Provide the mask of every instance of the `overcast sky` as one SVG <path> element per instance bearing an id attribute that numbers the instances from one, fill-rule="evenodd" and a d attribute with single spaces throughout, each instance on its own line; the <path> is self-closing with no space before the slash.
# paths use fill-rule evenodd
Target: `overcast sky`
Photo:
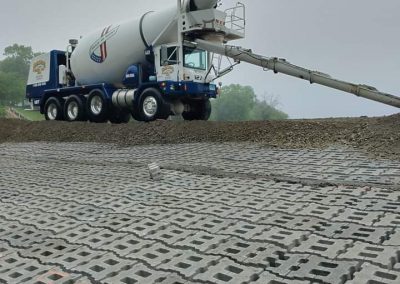
<path id="1" fill-rule="evenodd" d="M 292 63 L 327 73 L 337 78 L 375 86 L 380 90 L 400 96 L 400 18 L 398 14 L 400 10 L 400 0 L 302 0 L 241 0 L 247 7 L 247 38 L 234 43 L 266 56 L 275 56 L 285 58 Z M 30 45 L 37 51 L 48 51 L 52 49 L 64 49 L 69 38 L 78 38 L 108 24 L 139 16 L 149 10 L 158 10 L 175 3 L 175 0 L 121 0 L 117 1 L 95 0 L 37 0 L 33 1 L 21 0 L 0 0 L 0 23 L 3 28 L 0 34 L 0 50 L 14 43 Z M 363 99 L 321 86 L 311 85 L 304 81 L 271 72 L 264 72 L 260 68 L 243 63 L 221 80 L 224 84 L 237 83 L 253 86 L 258 96 L 273 96 L 279 99 L 281 109 L 289 114 L 291 118 L 302 118 L 374 115 L 385 115 L 399 112 L 397 109 Z M 225 7 L 231 6 L 236 1 L 222 0 Z"/>

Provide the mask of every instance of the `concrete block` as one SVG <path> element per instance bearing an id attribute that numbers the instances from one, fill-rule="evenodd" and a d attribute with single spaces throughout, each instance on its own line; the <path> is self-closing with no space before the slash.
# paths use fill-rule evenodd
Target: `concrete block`
<path id="1" fill-rule="evenodd" d="M 382 188 L 375 187 L 371 187 L 368 191 L 367 190 L 363 196 L 363 198 L 378 199 L 385 199 L 389 201 L 399 201 L 400 199 L 400 194 L 398 191 Z"/>
<path id="2" fill-rule="evenodd" d="M 217 232 L 220 234 L 234 235 L 235 236 L 246 239 L 251 239 L 263 234 L 263 232 L 267 231 L 272 228 L 270 227 L 272 226 L 253 224 L 242 221 L 237 222 L 237 221 L 231 218 L 232 222 L 236 221 L 233 225 L 225 228 Z"/>
<path id="3" fill-rule="evenodd" d="M 220 244 L 228 241 L 231 237 L 231 236 L 220 235 L 207 233 L 208 232 L 199 232 L 197 233 L 189 236 L 183 240 L 180 241 L 174 244 L 177 246 L 187 247 L 196 250 L 196 251 L 207 252 L 212 249 L 216 247 Z"/>
<path id="4" fill-rule="evenodd" d="M 83 263 L 78 266 L 71 268 L 72 271 L 80 272 L 84 272 L 88 274 L 97 281 L 99 281 L 104 278 L 112 276 L 117 271 L 119 271 L 126 267 L 135 265 L 137 262 L 133 260 L 122 259 L 118 257 L 111 253 L 108 253 L 103 255 L 94 257 L 85 263 Z"/>
<path id="5" fill-rule="evenodd" d="M 389 269 L 393 268 L 393 266 L 399 258 L 400 254 L 400 246 L 391 246 L 393 247 L 375 245 L 367 244 L 368 243 L 355 242 L 351 248 L 348 248 L 346 252 L 339 255 L 338 258 L 341 259 L 352 259 L 356 260 L 367 261 L 380 265 Z"/>
<path id="6" fill-rule="evenodd" d="M 384 241 L 387 240 L 393 231 L 393 229 L 389 227 L 374 227 L 355 224 L 349 223 L 338 226 L 334 232 L 333 238 L 337 238 L 358 240 L 364 242 L 371 242 L 376 244 L 380 244 Z M 332 223 L 335 224 L 337 223 Z"/>
<path id="7" fill-rule="evenodd" d="M 167 216 L 168 217 L 162 219 L 163 222 L 168 223 L 174 224 L 181 227 L 186 228 L 198 222 L 205 217 L 205 215 L 191 212 L 186 210 L 184 210 L 179 212 L 179 213 L 175 215 Z"/>
<path id="8" fill-rule="evenodd" d="M 389 284 L 396 284 L 400 283 L 400 272 L 386 269 L 373 265 L 369 263 L 364 263 L 359 271 L 354 274 L 354 278 L 346 283 L 353 284 L 368 284 L 372 283 Z"/>
<path id="9" fill-rule="evenodd" d="M 162 263 L 168 263 L 173 259 L 183 254 L 183 252 L 166 246 L 160 243 L 154 243 L 153 245 L 147 246 L 136 252 L 126 255 L 126 257 L 131 258 L 140 259 L 144 261 L 153 267 L 156 267 Z"/>
<path id="10" fill-rule="evenodd" d="M 157 284 L 193 284 L 199 284 L 204 282 L 200 282 L 192 280 L 189 282 L 177 274 L 169 272 L 167 275 L 161 275 L 156 281 Z M 162 272 L 159 272 L 159 274 L 162 274 Z"/>
<path id="11" fill-rule="evenodd" d="M 118 255 L 122 257 L 128 255 L 132 255 L 143 248 L 148 247 L 154 244 L 156 242 L 152 240 L 146 240 L 139 238 L 132 234 L 127 234 L 126 236 L 120 237 L 105 245 L 102 245 L 101 249 L 114 251 L 113 252 Z"/>
<path id="12" fill-rule="evenodd" d="M 16 252 L 18 251 L 18 249 L 10 247 L 7 242 L 1 241 L 0 242 L 0 259 L 6 256 Z"/>
<path id="13" fill-rule="evenodd" d="M 309 253 L 324 256 L 330 259 L 336 259 L 339 254 L 346 252 L 344 251 L 354 243 L 350 240 L 332 239 L 315 235 L 309 235 L 306 241 L 301 242 L 299 246 L 294 248 L 290 250 L 290 252 L 303 253 Z"/>
<path id="14" fill-rule="evenodd" d="M 255 281 L 250 283 L 253 284 L 286 284 L 290 283 L 291 284 L 308 284 L 311 282 L 304 280 L 297 280 L 280 277 L 273 274 L 267 271 L 265 271 L 259 275 L 259 278 Z"/>
<path id="15" fill-rule="evenodd" d="M 133 223 L 141 220 L 145 218 L 143 217 L 132 217 L 126 214 L 108 214 L 98 218 L 93 222 L 89 223 L 94 227 L 103 227 L 108 228 L 114 230 L 118 230 L 127 226 L 128 226 Z"/>
<path id="16" fill-rule="evenodd" d="M 347 222 L 351 222 L 360 224 L 368 226 L 371 226 L 376 222 L 382 217 L 383 217 L 383 212 L 366 211 L 356 210 L 349 208 L 345 208 L 339 212 L 337 216 L 336 216 L 331 219 L 332 221 Z"/>
<path id="17" fill-rule="evenodd" d="M 400 247 L 400 228 L 396 228 L 393 233 L 389 235 L 388 239 L 383 242 L 384 245 L 387 245 Z"/>
<path id="18" fill-rule="evenodd" d="M 91 234 L 86 234 L 75 240 L 76 244 L 83 244 L 95 249 L 100 248 L 106 245 L 113 243 L 116 239 L 121 238 L 122 238 L 128 235 L 127 233 L 119 233 L 106 229 L 98 229 L 100 230 L 95 230 L 90 233 Z"/>
<path id="19" fill-rule="evenodd" d="M 234 213 L 230 214 L 226 216 L 220 215 L 223 217 L 227 217 L 233 219 L 238 219 L 244 221 L 252 222 L 254 223 L 263 224 L 265 220 L 269 218 L 273 219 L 276 217 L 271 217 L 281 213 L 277 213 L 268 211 L 262 211 L 254 209 L 250 209 L 246 208 L 247 209 L 239 209 Z"/>
<path id="20" fill-rule="evenodd" d="M 384 212 L 384 214 L 378 221 L 373 224 L 375 226 L 381 226 L 396 227 L 400 226 L 400 216 L 398 213 L 390 212 Z"/>
<path id="21" fill-rule="evenodd" d="M 283 247 L 289 250 L 296 246 L 298 246 L 301 242 L 305 240 L 310 233 L 305 231 L 298 231 L 282 229 L 278 227 L 272 227 L 269 229 L 264 231 L 260 234 L 253 237 L 252 240 L 256 240 L 273 244 Z"/>
<path id="22" fill-rule="evenodd" d="M 306 205 L 305 203 L 295 202 L 286 201 L 280 200 L 272 200 L 272 201 L 269 205 L 264 207 L 263 210 L 286 213 L 294 214 L 297 212 L 301 211 Z"/>
<path id="23" fill-rule="evenodd" d="M 169 244 L 172 245 L 189 237 L 199 232 L 195 230 L 183 229 L 174 225 L 170 225 L 165 228 L 150 232 L 146 236 L 147 239 L 158 240 Z"/>
<path id="24" fill-rule="evenodd" d="M 188 278 L 189 278 L 198 273 L 207 269 L 213 263 L 218 262 L 221 258 L 220 256 L 206 255 L 200 254 L 193 251 L 187 250 L 183 254 L 176 257 L 167 262 L 164 262 L 157 266 L 157 268 L 169 271 L 176 271 Z"/>
<path id="25" fill-rule="evenodd" d="M 22 257 L 39 259 L 43 263 L 50 263 L 55 259 L 71 251 L 78 249 L 81 246 L 77 244 L 70 244 L 65 241 L 61 239 L 48 239 L 41 243 L 33 245 L 32 247 L 21 251 L 20 253 Z"/>
<path id="26" fill-rule="evenodd" d="M 238 207 L 234 207 L 230 205 L 220 204 L 211 204 L 213 205 L 209 207 L 204 209 L 201 213 L 206 214 L 216 215 L 217 216 L 227 218 L 234 218 L 233 216 L 238 213 L 243 211 L 243 209 Z"/>
<path id="27" fill-rule="evenodd" d="M 336 284 L 334 283 L 342 284 L 351 279 L 352 275 L 359 268 L 359 263 L 355 261 L 336 261 L 321 257 L 316 256 L 312 256 L 296 267 L 292 267 L 292 271 L 286 276 L 291 277 L 298 279 L 313 281 L 317 281 L 325 283 L 329 283 Z"/>
<path id="28" fill-rule="evenodd" d="M 263 270 L 260 268 L 249 267 L 238 264 L 228 259 L 224 258 L 220 260 L 212 263 L 211 265 L 194 276 L 193 277 L 194 280 L 207 281 L 213 283 L 219 284 L 234 283 L 244 283 L 254 281 L 258 279 L 259 275 Z"/>
<path id="29" fill-rule="evenodd" d="M 15 263 L 15 266 L 11 268 L 5 269 L 0 268 L 0 283 L 35 283 L 37 279 L 37 276 L 42 274 L 52 269 L 50 266 L 43 265 L 38 262 L 34 260 L 28 259 L 21 260 L 17 263 L 19 264 Z"/>
<path id="30" fill-rule="evenodd" d="M 149 218 L 153 220 L 162 221 L 165 219 L 172 217 L 180 216 L 182 212 L 185 212 L 181 209 L 165 208 L 166 207 L 156 206 L 147 206 L 146 208 L 140 211 L 140 217 Z"/>
<path id="31" fill-rule="evenodd" d="M 345 207 L 343 206 L 325 206 L 314 203 L 310 203 L 302 209 L 296 212 L 299 215 L 311 216 L 321 218 L 326 220 L 330 220 L 333 218 L 337 216 L 340 211 L 345 209 Z"/>
<path id="32" fill-rule="evenodd" d="M 261 210 L 269 207 L 272 203 L 276 202 L 276 200 L 270 199 L 261 198 L 252 196 L 245 195 L 239 195 L 237 196 L 238 200 L 237 199 L 236 203 L 230 204 L 235 206 L 249 208 L 247 209 L 252 209 Z"/>
<path id="33" fill-rule="evenodd" d="M 149 175 L 150 173 L 150 178 L 155 181 L 160 181 L 162 179 L 162 175 L 160 167 L 157 163 L 152 163 L 148 165 Z"/>
<path id="34" fill-rule="evenodd" d="M 311 255 L 307 254 L 295 254 L 287 253 L 283 251 L 275 251 L 274 253 L 266 257 L 263 261 L 268 264 L 266 271 L 271 272 L 278 275 L 282 277 L 288 277 L 293 271 L 297 271 L 300 265 L 308 262 Z"/>
<path id="35" fill-rule="evenodd" d="M 215 217 L 204 217 L 195 223 L 188 226 L 189 227 L 187 228 L 200 230 L 215 234 L 220 232 L 225 233 L 225 230 L 229 228 L 237 223 L 237 220 L 236 222 L 232 220 Z"/>
<path id="36" fill-rule="evenodd" d="M 87 284 L 91 283 L 89 279 L 79 274 L 66 272 L 57 267 L 54 267 L 41 274 L 36 275 L 33 280 L 34 280 L 34 283 L 55 284 L 64 284 L 68 283 L 81 284 Z"/>
<path id="37" fill-rule="evenodd" d="M 168 276 L 168 272 L 157 271 L 153 270 L 142 264 L 138 263 L 137 264 L 131 265 L 125 267 L 121 270 L 112 272 L 105 278 L 100 282 L 102 283 L 111 284 L 115 284 L 119 283 L 123 284 L 130 283 L 162 283 L 161 281 L 165 280 Z"/>
<path id="38" fill-rule="evenodd" d="M 168 227 L 168 223 L 156 221 L 147 218 L 143 219 L 140 219 L 136 220 L 131 224 L 120 229 L 119 231 L 129 233 L 133 233 L 142 237 L 143 237 L 149 234 L 150 232 L 160 230 Z"/>
<path id="39" fill-rule="evenodd" d="M 54 256 L 52 260 L 49 260 L 49 262 L 60 265 L 67 270 L 71 270 L 72 268 L 76 268 L 75 271 L 78 271 L 79 266 L 84 265 L 88 263 L 93 259 L 97 259 L 108 252 L 104 251 L 93 250 L 86 246 L 82 246 L 72 250 L 70 250 L 64 254 Z"/>

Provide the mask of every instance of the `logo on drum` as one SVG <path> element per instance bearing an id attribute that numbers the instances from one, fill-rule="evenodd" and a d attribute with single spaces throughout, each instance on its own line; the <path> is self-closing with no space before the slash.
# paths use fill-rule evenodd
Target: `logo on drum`
<path id="1" fill-rule="evenodd" d="M 91 46 L 89 51 L 90 57 L 94 62 L 98 63 L 102 63 L 106 60 L 107 56 L 107 41 L 113 37 L 117 32 L 119 28 L 119 26 L 112 28 L 112 26 L 107 26 L 109 27 L 104 28 L 99 39 L 95 42 Z"/>

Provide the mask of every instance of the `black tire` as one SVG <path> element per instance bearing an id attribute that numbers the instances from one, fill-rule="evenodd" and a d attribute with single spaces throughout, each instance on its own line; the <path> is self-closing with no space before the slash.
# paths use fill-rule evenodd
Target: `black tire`
<path id="1" fill-rule="evenodd" d="M 141 121 L 141 116 L 140 118 L 139 112 L 137 107 L 134 107 L 133 111 L 131 113 L 133 119 L 137 121 Z"/>
<path id="2" fill-rule="evenodd" d="M 160 91 L 154 88 L 149 88 L 144 90 L 139 99 L 139 103 L 137 109 L 137 113 L 140 121 L 150 122 L 159 119 L 167 119 L 170 115 L 171 110 L 170 109 L 170 105 L 166 102 L 164 100 L 161 95 Z"/>
<path id="3" fill-rule="evenodd" d="M 64 101 L 55 97 L 51 97 L 49 98 L 48 98 L 45 104 L 44 111 L 45 119 L 49 121 L 60 121 L 64 119 L 63 106 Z"/>
<path id="4" fill-rule="evenodd" d="M 86 111 L 90 121 L 96 123 L 103 123 L 107 121 L 108 121 L 108 115 L 109 109 L 104 93 L 100 90 L 94 90 L 90 93 L 86 103 Z"/>
<path id="5" fill-rule="evenodd" d="M 76 96 L 78 95 L 74 95 L 69 97 L 66 101 L 64 105 L 64 112 L 65 120 L 70 122 L 79 121 L 83 121 L 87 120 L 86 115 L 86 107 L 85 103 L 86 99 L 84 97 Z"/>
<path id="6" fill-rule="evenodd" d="M 194 101 L 188 102 L 190 110 L 187 112 L 183 112 L 182 115 L 183 119 L 188 121 L 199 120 L 208 121 L 210 117 L 212 108 L 210 100 L 206 99 L 208 100 Z"/>
<path id="7" fill-rule="evenodd" d="M 127 123 L 129 122 L 131 117 L 131 113 L 129 111 L 123 110 L 116 108 L 112 108 L 112 109 L 109 116 L 109 121 L 114 124 L 118 124 Z"/>

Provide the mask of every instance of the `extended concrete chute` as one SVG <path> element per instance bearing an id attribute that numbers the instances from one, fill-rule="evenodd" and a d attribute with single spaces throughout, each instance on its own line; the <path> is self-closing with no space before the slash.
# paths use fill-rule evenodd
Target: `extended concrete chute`
<path id="1" fill-rule="evenodd" d="M 288 62 L 284 59 L 273 57 L 266 57 L 256 54 L 249 50 L 239 47 L 221 44 L 203 40 L 198 38 L 195 42 L 198 48 L 202 49 L 234 59 L 237 62 L 245 62 L 259 66 L 265 69 L 274 71 L 276 73 L 281 73 L 308 81 L 311 83 L 322 85 L 349 93 L 371 100 L 395 107 L 400 108 L 400 98 L 389 94 L 378 91 L 376 88 L 370 86 L 351 83 L 333 78 L 327 74 L 316 71 L 309 70 L 305 68 L 294 65 Z"/>

